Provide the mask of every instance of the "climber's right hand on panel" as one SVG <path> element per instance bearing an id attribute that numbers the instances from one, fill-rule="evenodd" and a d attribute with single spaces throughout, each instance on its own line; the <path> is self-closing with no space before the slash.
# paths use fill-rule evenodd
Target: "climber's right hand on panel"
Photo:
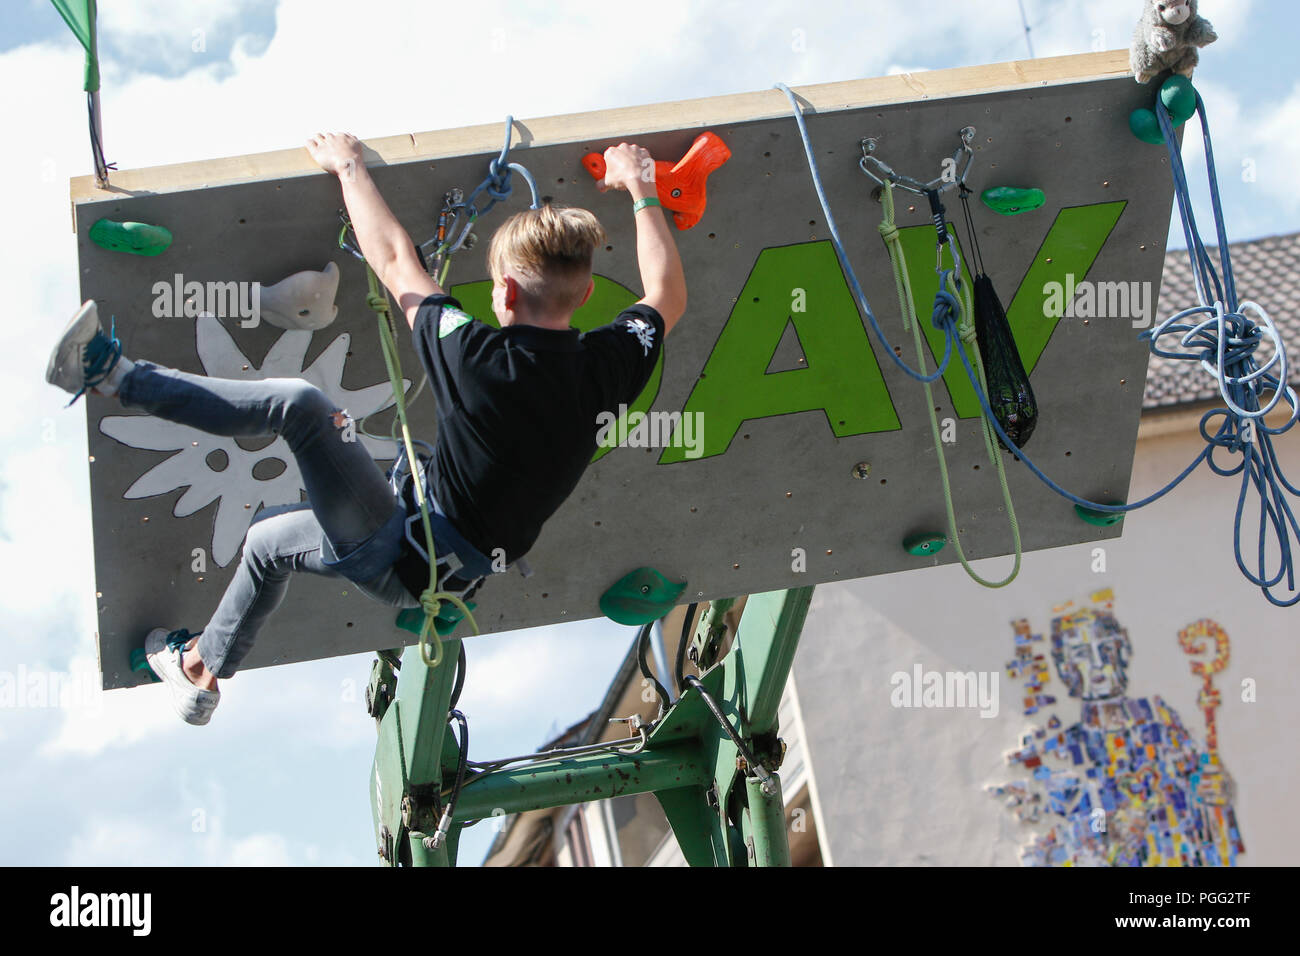
<path id="1" fill-rule="evenodd" d="M 342 179 L 354 177 L 359 170 L 364 170 L 361 141 L 349 133 L 319 133 L 307 140 L 305 145 L 314 161 L 325 171 L 337 175 Z"/>

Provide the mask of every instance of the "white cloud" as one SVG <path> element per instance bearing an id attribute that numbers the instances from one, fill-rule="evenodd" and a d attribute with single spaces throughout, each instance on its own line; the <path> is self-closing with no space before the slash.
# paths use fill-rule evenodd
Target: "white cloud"
<path id="1" fill-rule="evenodd" d="M 99 691 L 90 702 L 59 709 L 60 720 L 52 735 L 40 745 L 38 755 L 66 766 L 67 759 L 98 755 L 110 750 L 128 750 L 123 759 L 131 759 L 130 751 L 140 752 L 146 740 L 152 748 L 155 738 L 178 737 L 186 731 L 193 733 L 172 710 L 163 685 L 159 684 L 134 690 Z M 97 671 L 94 660 L 78 659 L 75 671 Z"/>
<path id="2" fill-rule="evenodd" d="M 155 38 L 188 37 L 193 29 L 232 26 L 259 6 L 265 6 L 263 0 L 187 0 L 182 5 L 169 0 L 133 0 L 125 4 L 102 4 L 98 12 L 98 23 L 101 36 L 112 38 Z"/>
<path id="3" fill-rule="evenodd" d="M 39 443 L 8 452 L 0 468 L 0 481 L 5 487 L 0 499 L 0 525 L 6 537 L 0 540 L 0 575 L 6 583 L 5 614 L 27 614 L 48 608 L 51 600 L 91 602 L 94 596 L 85 584 L 91 577 L 93 561 L 87 529 L 89 525 L 88 490 L 84 452 L 76 451 L 76 438 L 61 444 Z M 59 634 L 59 645 L 84 649 L 90 630 L 77 634 Z M 34 501 L 46 501 L 46 507 L 32 507 Z"/>
<path id="4" fill-rule="evenodd" d="M 1234 0 L 1229 3 L 1199 4 L 1199 13 L 1211 22 L 1220 39 L 1210 49 L 1249 46 L 1251 31 L 1248 26 L 1259 21 L 1256 15 L 1254 0 Z"/>
<path id="5" fill-rule="evenodd" d="M 205 866 L 262 866 L 275 867 L 329 864 L 357 865 L 361 856 L 341 857 L 335 853 L 325 853 L 315 844 L 296 843 L 280 833 L 257 832 L 236 838 L 228 838 L 220 832 L 192 832 L 176 814 L 161 814 L 168 822 L 160 825 L 159 815 L 142 806 L 140 818 L 92 816 L 78 832 L 65 839 L 59 864 L 81 867 L 112 866 L 173 866 L 185 864 Z"/>
<path id="6" fill-rule="evenodd" d="M 366 714 L 364 696 L 373 658 L 370 654 L 352 656 L 285 667 L 266 668 L 242 672 L 234 678 L 220 682 L 223 698 L 212 725 L 220 718 L 223 732 L 235 739 L 257 736 L 267 726 L 284 727 L 298 747 L 340 751 L 365 752 L 373 747 L 376 736 L 374 720 Z"/>
<path id="7" fill-rule="evenodd" d="M 1263 167 L 1258 170 L 1259 180 L 1288 211 L 1300 212 L 1300 193 L 1296 188 L 1294 173 L 1295 157 L 1300 156 L 1300 83 L 1296 83 L 1286 98 L 1281 100 L 1266 100 L 1258 110 L 1247 155 L 1255 159 Z"/>
<path id="8" fill-rule="evenodd" d="M 228 850 L 228 857 L 225 863 L 232 866 L 256 866 L 281 867 L 299 864 L 306 861 L 294 859 L 288 843 L 284 837 L 278 834 L 254 834 L 234 842 Z"/>
<path id="9" fill-rule="evenodd" d="M 192 67 L 214 49 L 226 46 L 221 41 L 233 42 L 239 39 L 237 24 L 266 5 L 258 0 L 187 0 L 183 4 L 167 0 L 133 0 L 123 4 L 103 4 L 99 6 L 98 20 L 101 51 L 124 51 L 130 55 L 133 63 L 179 71 Z"/>
<path id="10" fill-rule="evenodd" d="M 563 707 L 573 721 L 585 715 L 598 704 L 617 664 L 625 654 L 637 629 L 595 621 L 472 639 L 468 646 L 468 675 L 460 709 L 473 717 L 496 721 L 505 716 L 530 712 L 533 700 L 550 699 L 549 709 L 556 709 L 555 701 L 567 698 Z M 535 730 L 533 747 L 543 742 L 544 728 Z"/>
<path id="11" fill-rule="evenodd" d="M 370 859 L 365 853 L 321 845 L 312 836 L 302 839 L 266 829 L 266 822 L 277 819 L 274 813 L 260 813 L 256 801 L 242 801 L 238 808 L 231 806 L 226 793 L 231 786 L 214 772 L 195 781 L 182 768 L 172 786 L 150 792 L 135 815 L 93 809 L 61 849 L 64 857 L 54 862 L 79 866 L 264 866 L 359 865 Z"/>

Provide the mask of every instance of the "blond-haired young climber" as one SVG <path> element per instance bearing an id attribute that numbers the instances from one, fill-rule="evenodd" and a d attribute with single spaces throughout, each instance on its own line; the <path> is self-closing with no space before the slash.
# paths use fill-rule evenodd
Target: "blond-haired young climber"
<path id="1" fill-rule="evenodd" d="M 360 142 L 349 134 L 319 134 L 306 147 L 322 169 L 337 175 L 361 251 L 404 313 L 437 403 L 437 439 L 423 476 L 430 499 L 442 588 L 469 597 L 487 574 L 518 561 L 532 546 L 545 522 L 571 493 L 595 452 L 599 415 L 633 401 L 651 376 L 665 336 L 686 310 L 686 289 L 680 261 L 652 183 L 641 176 L 654 165 L 646 149 L 625 143 L 605 151 L 607 173 L 598 188 L 627 190 L 634 201 L 638 259 L 645 296 L 606 325 L 583 334 L 570 326 L 571 316 L 591 295 L 593 251 L 606 240 L 598 220 L 587 210 L 550 206 L 515 214 L 498 228 L 488 250 L 493 307 L 500 329 L 475 320 L 426 273 L 408 236 L 381 197 L 363 162 Z M 104 334 L 92 299 L 74 317 L 51 355 L 46 380 L 78 396 L 89 389 L 160 417 L 226 437 L 285 437 L 302 474 L 309 501 L 298 507 L 267 510 L 250 526 L 239 565 L 213 616 L 200 633 L 156 627 L 144 640 L 150 667 L 170 688 L 174 708 L 187 723 L 206 724 L 219 700 L 218 679 L 232 676 L 284 594 L 292 572 L 345 577 L 373 599 L 394 607 L 415 607 L 430 578 L 420 535 L 407 533 L 418 520 L 410 478 L 398 492 L 361 443 L 347 440 L 338 409 L 323 392 L 301 379 L 229 380 L 194 375 L 122 356 L 119 341 Z"/>

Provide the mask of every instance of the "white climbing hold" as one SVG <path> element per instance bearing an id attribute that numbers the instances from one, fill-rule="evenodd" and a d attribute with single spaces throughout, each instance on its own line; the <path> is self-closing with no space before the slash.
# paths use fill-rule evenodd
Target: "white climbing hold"
<path id="1" fill-rule="evenodd" d="M 289 276 L 274 285 L 262 289 L 260 303 L 261 317 L 271 324 L 287 330 L 318 330 L 330 324 L 336 318 L 338 310 L 334 302 L 340 279 L 340 272 L 335 262 L 329 262 L 322 271 L 302 271 Z"/>

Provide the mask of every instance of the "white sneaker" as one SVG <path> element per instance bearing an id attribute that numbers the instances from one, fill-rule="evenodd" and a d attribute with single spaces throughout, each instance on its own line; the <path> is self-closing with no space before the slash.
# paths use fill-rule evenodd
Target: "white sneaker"
<path id="1" fill-rule="evenodd" d="M 205 690 L 194 685 L 185 673 L 182 666 L 183 648 L 192 635 L 183 630 L 170 632 L 163 628 L 155 628 L 146 636 L 145 647 L 146 658 L 151 669 L 168 687 L 173 707 L 177 714 L 188 723 L 195 725 L 207 725 L 220 699 L 220 692 L 216 690 Z"/>
<path id="2" fill-rule="evenodd" d="M 132 363 L 122 357 L 120 342 L 114 337 L 103 332 L 97 313 L 97 306 L 94 300 L 87 300 L 72 318 L 51 354 L 46 373 L 46 381 L 74 395 L 74 400 L 89 389 L 98 386 L 107 394 L 115 390 L 116 383 Z"/>

